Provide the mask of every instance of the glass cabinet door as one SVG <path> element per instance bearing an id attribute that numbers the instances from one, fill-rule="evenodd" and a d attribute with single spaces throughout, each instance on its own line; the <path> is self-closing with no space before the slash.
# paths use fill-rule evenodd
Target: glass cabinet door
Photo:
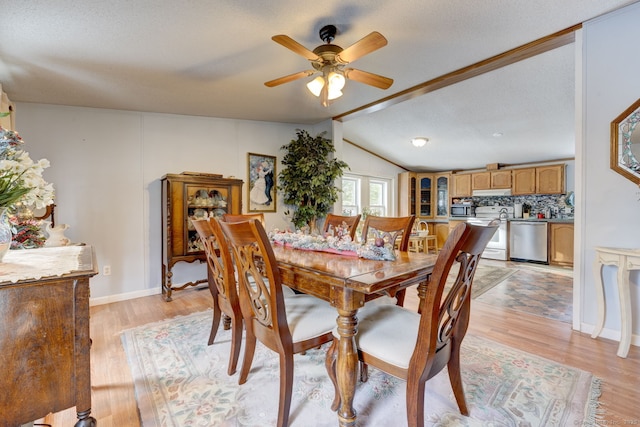
<path id="1" fill-rule="evenodd" d="M 225 187 L 200 185 L 186 185 L 186 191 L 187 203 L 185 203 L 187 214 L 187 225 L 186 229 L 188 235 L 186 240 L 187 244 L 186 252 L 188 253 L 204 251 L 201 241 L 191 221 L 193 219 L 221 218 L 228 210 L 228 205 L 229 189 Z"/>
<path id="2" fill-rule="evenodd" d="M 440 176 L 436 178 L 437 198 L 437 207 L 436 216 L 443 217 L 448 217 L 448 206 L 449 202 L 448 189 L 448 176 Z"/>
<path id="3" fill-rule="evenodd" d="M 409 190 L 410 198 L 410 205 L 409 203 L 410 211 L 410 215 L 416 215 L 416 177 L 411 177 L 410 180 L 410 192 Z"/>
<path id="4" fill-rule="evenodd" d="M 420 184 L 419 193 L 419 217 L 429 217 L 433 216 L 432 205 L 432 191 L 433 181 L 432 177 L 422 176 L 424 177 L 420 177 L 419 186 Z"/>

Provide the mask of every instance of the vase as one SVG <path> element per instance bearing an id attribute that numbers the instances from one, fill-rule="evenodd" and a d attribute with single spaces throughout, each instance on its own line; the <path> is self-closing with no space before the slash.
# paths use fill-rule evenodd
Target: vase
<path id="1" fill-rule="evenodd" d="M 12 230 L 11 226 L 9 222 L 8 212 L 7 208 L 0 208 L 0 263 L 10 248 L 12 239 Z"/>
<path id="2" fill-rule="evenodd" d="M 64 231 L 69 228 L 69 224 L 60 224 L 53 226 L 51 221 L 42 221 L 45 225 L 45 229 L 48 234 L 48 237 L 44 245 L 45 247 L 49 247 L 66 246 L 70 244 L 70 239 L 64 235 Z"/>

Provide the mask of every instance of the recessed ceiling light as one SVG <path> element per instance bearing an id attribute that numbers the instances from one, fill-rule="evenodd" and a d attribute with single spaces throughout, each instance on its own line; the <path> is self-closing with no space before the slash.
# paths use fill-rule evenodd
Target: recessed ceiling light
<path id="1" fill-rule="evenodd" d="M 503 135 L 503 133 L 501 132 L 495 132 L 491 135 L 494 137 L 499 138 L 497 137 L 502 137 Z"/>
<path id="2" fill-rule="evenodd" d="M 429 140 L 428 138 L 424 137 L 416 137 L 411 139 L 411 143 L 416 147 L 421 147 L 425 145 Z"/>

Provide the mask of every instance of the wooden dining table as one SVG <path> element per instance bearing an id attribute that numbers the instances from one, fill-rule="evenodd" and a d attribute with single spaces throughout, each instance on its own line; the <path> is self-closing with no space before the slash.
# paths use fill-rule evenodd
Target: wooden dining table
<path id="1" fill-rule="evenodd" d="M 367 303 L 384 295 L 394 296 L 397 291 L 417 284 L 419 299 L 423 301 L 426 291 L 427 281 L 433 269 L 437 256 L 432 254 L 401 252 L 396 252 L 396 261 L 379 261 L 318 251 L 308 251 L 295 249 L 279 245 L 273 245 L 283 282 L 295 289 L 327 301 L 337 309 L 337 330 L 340 337 L 336 366 L 337 374 L 337 385 L 341 403 L 337 413 L 340 427 L 356 427 L 356 412 L 353 407 L 353 402 L 358 374 L 359 365 L 355 341 L 358 326 L 357 311 Z"/>

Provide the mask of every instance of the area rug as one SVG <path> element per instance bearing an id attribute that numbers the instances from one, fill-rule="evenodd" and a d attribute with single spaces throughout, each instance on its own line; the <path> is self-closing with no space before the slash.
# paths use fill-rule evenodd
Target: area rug
<path id="1" fill-rule="evenodd" d="M 473 282 L 471 293 L 473 299 L 477 298 L 514 274 L 518 271 L 518 269 L 489 266 L 479 263 L 477 267 Z M 454 264 L 449 275 L 447 283 L 447 288 L 453 284 L 457 276 L 459 267 L 458 264 Z"/>
<path id="2" fill-rule="evenodd" d="M 516 271 L 478 298 L 477 301 L 499 307 L 543 317 L 570 324 L 572 320 L 573 292 L 573 279 L 570 275 L 560 274 L 552 270 L 522 268 Z"/>
<path id="3" fill-rule="evenodd" d="M 238 373 L 232 376 L 226 374 L 230 342 L 230 331 L 219 330 L 215 345 L 207 346 L 212 312 L 207 311 L 123 331 L 122 339 L 133 376 L 141 423 L 145 427 L 223 426 L 275 426 L 279 392 L 279 372 L 278 357 L 259 343 L 247 382 L 241 386 L 237 385 Z M 601 381 L 587 372 L 566 366 L 475 336 L 467 336 L 463 343 L 462 358 L 463 381 L 471 417 L 460 416 L 445 370 L 427 382 L 425 402 L 426 426 L 579 426 L 595 425 Z M 294 357 L 295 375 L 290 414 L 290 426 L 337 426 L 337 416 L 330 408 L 334 390 L 324 368 L 325 346 Z M 354 402 L 359 426 L 392 426 L 406 425 L 405 398 L 405 382 L 371 368 L 367 383 L 358 383 Z"/>

